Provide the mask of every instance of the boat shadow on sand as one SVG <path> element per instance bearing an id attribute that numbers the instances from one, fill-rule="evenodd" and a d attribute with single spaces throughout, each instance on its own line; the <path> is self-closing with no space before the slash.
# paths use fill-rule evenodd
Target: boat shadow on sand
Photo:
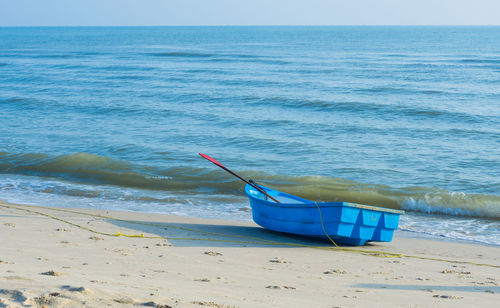
<path id="1" fill-rule="evenodd" d="M 122 233 L 138 235 L 143 234 L 147 237 L 152 236 L 165 237 L 173 246 L 184 247 L 282 247 L 286 248 L 307 247 L 334 247 L 334 244 L 327 239 L 302 236 L 272 231 L 258 226 L 244 226 L 238 225 L 186 223 L 135 221 L 131 221 L 109 220 L 109 222 L 123 229 Z M 365 247 L 376 247 L 380 244 L 366 243 Z"/>

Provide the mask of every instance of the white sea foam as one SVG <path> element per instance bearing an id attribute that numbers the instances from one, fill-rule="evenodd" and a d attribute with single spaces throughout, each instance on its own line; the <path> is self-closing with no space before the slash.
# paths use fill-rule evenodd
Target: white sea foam
<path id="1" fill-rule="evenodd" d="M 416 213 L 410 213 L 401 217 L 399 227 L 400 230 L 413 232 L 417 234 L 423 234 L 435 237 L 469 241 L 495 245 L 500 245 L 500 222 L 495 220 L 472 218 L 465 218 L 437 215 L 432 215 Z"/>
<path id="2" fill-rule="evenodd" d="M 492 200 L 494 196 L 469 195 L 462 192 L 446 192 L 448 193 L 432 194 L 426 194 L 420 199 L 416 199 L 413 197 L 408 197 L 401 203 L 401 207 L 406 210 L 430 214 L 444 214 L 454 216 L 460 216 L 483 217 L 496 219 L 500 218 L 500 205 L 497 200 Z"/>

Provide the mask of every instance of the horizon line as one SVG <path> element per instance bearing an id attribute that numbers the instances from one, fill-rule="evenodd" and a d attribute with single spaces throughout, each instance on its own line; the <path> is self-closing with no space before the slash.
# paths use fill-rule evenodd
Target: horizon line
<path id="1" fill-rule="evenodd" d="M 275 25 L 242 25 L 223 24 L 219 25 L 0 25 L 1 28 L 26 28 L 45 27 L 49 28 L 64 27 L 132 27 L 337 27 L 388 27 L 461 27 L 498 27 L 500 24 L 424 24 L 353 24 L 320 24 L 316 25 L 304 24 L 289 25 L 291 24 Z"/>

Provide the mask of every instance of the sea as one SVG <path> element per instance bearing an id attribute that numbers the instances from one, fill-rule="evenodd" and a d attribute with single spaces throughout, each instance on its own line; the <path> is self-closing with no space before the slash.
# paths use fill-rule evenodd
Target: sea
<path id="1" fill-rule="evenodd" d="M 218 27 L 0 27 L 0 199 L 10 202 L 38 205 L 162 213 L 231 220 L 252 221 L 251 213 L 242 182 L 199 156 L 200 152 L 210 155 L 241 176 L 276 189 L 316 201 L 345 201 L 405 210 L 398 227 L 418 236 L 500 245 L 500 27 L 407 26 L 335 26 Z"/>

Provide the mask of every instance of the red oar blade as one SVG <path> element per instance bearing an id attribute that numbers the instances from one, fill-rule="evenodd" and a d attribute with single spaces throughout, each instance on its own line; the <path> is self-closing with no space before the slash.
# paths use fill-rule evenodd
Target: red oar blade
<path id="1" fill-rule="evenodd" d="M 211 162 L 221 167 L 225 167 L 222 164 L 213 158 L 205 154 L 201 153 L 199 153 L 199 155 Z"/>

